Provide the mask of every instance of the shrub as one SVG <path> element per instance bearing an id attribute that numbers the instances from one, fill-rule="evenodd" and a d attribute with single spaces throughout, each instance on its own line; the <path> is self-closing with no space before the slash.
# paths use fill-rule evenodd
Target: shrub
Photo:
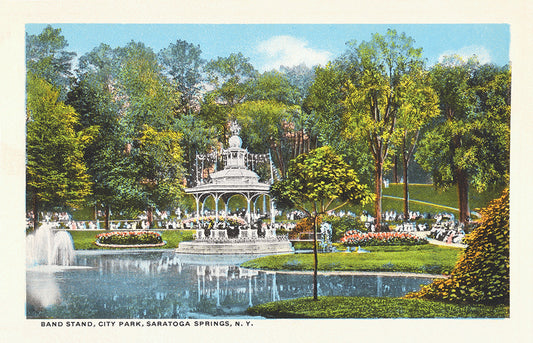
<path id="1" fill-rule="evenodd" d="M 391 232 L 364 233 L 354 230 L 349 230 L 345 234 L 341 239 L 340 242 L 347 246 L 378 246 L 401 245 L 415 245 L 428 244 L 427 240 L 407 233 Z"/>
<path id="2" fill-rule="evenodd" d="M 102 244 L 125 245 L 132 245 L 155 244 L 162 243 L 162 239 L 160 234 L 156 232 L 150 231 L 121 231 L 117 232 L 109 232 L 100 234 L 96 236 L 97 242 Z"/>
<path id="3" fill-rule="evenodd" d="M 310 217 L 306 217 L 302 219 L 295 225 L 295 226 L 293 230 L 289 233 L 289 239 L 293 239 L 297 238 L 299 233 L 308 232 L 314 232 L 314 223 L 312 218 Z M 318 221 L 318 225 L 320 228 L 320 225 L 322 221 L 322 220 L 319 216 Z"/>
<path id="4" fill-rule="evenodd" d="M 344 235 L 346 231 L 353 230 L 357 230 L 363 232 L 367 232 L 368 230 L 360 220 L 359 218 L 351 216 L 345 216 L 341 217 L 335 216 L 326 216 L 323 221 L 330 223 L 332 226 L 332 241 L 339 241 Z"/>
<path id="5" fill-rule="evenodd" d="M 437 280 L 430 284 L 423 287 L 420 291 L 406 295 L 405 298 L 418 298 L 434 300 L 441 300 L 459 303 L 494 304 L 509 304 L 509 192 L 507 188 L 501 197 L 491 202 L 486 209 L 481 210 L 482 217 L 479 226 L 464 238 L 468 246 L 456 264 L 449 278 L 445 280 Z"/>

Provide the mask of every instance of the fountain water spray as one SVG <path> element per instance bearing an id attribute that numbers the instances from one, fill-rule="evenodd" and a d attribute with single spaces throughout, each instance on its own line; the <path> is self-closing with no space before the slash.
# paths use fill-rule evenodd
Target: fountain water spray
<path id="1" fill-rule="evenodd" d="M 26 237 L 26 261 L 28 266 L 43 265 L 55 265 L 66 266 L 73 265 L 75 256 L 73 241 L 71 235 L 65 231 L 60 231 L 54 232 L 54 228 L 58 224 L 48 223 L 43 223 L 36 231 Z"/>

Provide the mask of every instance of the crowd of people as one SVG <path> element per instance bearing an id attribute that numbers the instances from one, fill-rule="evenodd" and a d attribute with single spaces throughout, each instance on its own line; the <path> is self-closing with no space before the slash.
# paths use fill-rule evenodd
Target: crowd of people
<path id="1" fill-rule="evenodd" d="M 464 224 L 460 223 L 458 224 L 452 220 L 446 221 L 440 221 L 434 224 L 429 232 L 428 237 L 450 244 L 453 243 L 462 243 L 463 238 L 465 237 Z"/>
<path id="2" fill-rule="evenodd" d="M 408 221 L 404 220 L 404 215 L 392 210 L 383 212 L 380 231 L 384 232 L 389 231 L 404 232 L 429 231 L 427 237 L 447 243 L 461 243 L 465 235 L 464 225 L 456 223 L 453 214 L 447 213 L 441 213 L 433 215 L 416 211 L 410 211 Z M 81 221 L 75 221 L 68 212 L 41 212 L 38 217 L 44 222 L 55 222 L 64 228 L 74 230 L 96 230 L 103 229 L 103 220 Z M 184 220 L 197 217 L 195 211 L 190 212 L 177 209 L 173 212 L 156 210 L 153 215 L 156 227 L 168 229 L 186 229 L 192 227 L 184 225 Z M 145 230 L 150 228 L 147 214 L 143 213 L 133 220 L 113 220 L 109 222 L 110 230 L 130 230 L 141 229 Z M 305 217 L 305 213 L 296 210 L 284 212 L 277 212 L 288 220 L 274 223 L 274 228 L 280 232 L 290 232 L 296 227 L 297 221 Z M 343 217 L 347 216 L 359 219 L 370 233 L 377 231 L 375 218 L 365 210 L 359 215 L 350 211 L 338 211 L 327 213 L 332 216 Z M 226 215 L 246 218 L 246 209 L 236 209 Z M 250 214 L 252 222 L 266 218 L 264 214 L 257 211 Z M 26 220 L 28 229 L 33 226 L 34 212 L 28 211 Z M 203 211 L 202 216 L 214 215 L 215 211 Z M 420 220 L 432 220 L 436 220 L 430 229 L 428 223 Z M 225 217 L 226 213 L 222 210 L 218 214 Z"/>

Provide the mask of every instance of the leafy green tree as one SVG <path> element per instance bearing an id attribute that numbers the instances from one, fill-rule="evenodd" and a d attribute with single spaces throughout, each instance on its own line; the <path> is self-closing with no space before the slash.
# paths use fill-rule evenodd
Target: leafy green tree
<path id="1" fill-rule="evenodd" d="M 400 86 L 402 89 L 400 93 L 401 97 L 398 118 L 398 125 L 397 130 L 401 132 L 397 143 L 400 157 L 402 162 L 403 169 L 404 217 L 406 221 L 409 216 L 408 173 L 408 167 L 417 145 L 421 129 L 429 123 L 430 119 L 436 117 L 439 113 L 439 107 L 438 96 L 431 87 L 428 73 L 422 70 L 412 70 L 402 81 Z"/>
<path id="2" fill-rule="evenodd" d="M 124 152 L 127 142 L 124 133 L 125 129 L 121 120 L 121 109 L 124 105 L 116 93 L 115 89 L 119 67 L 119 62 L 115 50 L 103 44 L 80 58 L 78 73 L 78 79 L 67 96 L 67 104 L 73 106 L 80 115 L 80 124 L 82 128 L 94 126 L 99 127 L 97 138 L 85 148 L 84 158 L 88 168 L 88 172 L 92 178 L 92 199 L 95 209 L 95 220 L 98 206 L 103 205 L 105 210 L 104 228 L 109 229 L 109 219 L 110 210 L 124 211 L 126 209 L 120 207 L 116 197 L 116 190 L 111 187 L 113 178 L 123 178 L 127 170 L 119 170 L 120 159 Z M 120 185 L 125 182 L 116 182 Z"/>
<path id="3" fill-rule="evenodd" d="M 179 94 L 162 73 L 156 54 L 142 43 L 130 42 L 118 51 L 120 58 L 120 70 L 117 76 L 116 90 L 118 98 L 123 99 L 124 105 L 121 109 L 121 123 L 124 127 L 123 134 L 127 142 L 123 156 L 125 167 L 129 164 L 129 170 L 125 177 L 131 185 L 127 188 L 117 185 L 120 198 L 134 208 L 144 207 L 148 212 L 148 222 L 152 225 L 152 212 L 154 208 L 166 208 L 176 203 L 179 197 L 178 190 L 183 188 L 182 183 L 182 160 L 178 160 L 175 155 L 177 150 L 182 151 L 179 145 L 180 135 L 173 131 L 175 127 L 175 112 L 179 105 Z M 180 164 L 170 169 L 167 158 Z M 161 139 L 155 139 L 155 132 L 161 135 Z M 168 193 L 163 195 L 162 189 L 167 189 Z M 170 155 L 165 157 L 164 152 Z"/>
<path id="4" fill-rule="evenodd" d="M 228 135 L 228 130 L 229 114 L 232 108 L 238 104 L 244 102 L 251 92 L 251 87 L 253 80 L 257 77 L 258 73 L 248 59 L 241 53 L 234 53 L 226 57 L 220 57 L 210 61 L 205 65 L 204 70 L 210 91 L 205 94 L 201 112 L 202 117 L 208 122 L 212 122 L 219 132 L 219 141 L 224 144 L 227 143 Z"/>
<path id="5" fill-rule="evenodd" d="M 510 275 L 509 244 L 509 190 L 505 189 L 501 197 L 492 201 L 486 208 L 481 210 L 482 219 L 479 226 L 471 233 L 466 236 L 465 240 L 468 245 L 452 271 L 450 277 L 446 279 L 439 279 L 430 284 L 423 287 L 420 291 L 406 295 L 407 298 L 418 298 L 462 303 L 487 304 L 491 305 L 500 304 L 509 305 Z"/>
<path id="6" fill-rule="evenodd" d="M 347 140 L 342 133 L 347 124 L 345 115 L 346 109 L 344 102 L 346 95 L 345 85 L 349 76 L 345 71 L 345 66 L 339 60 L 322 67 L 315 67 L 315 80 L 310 88 L 302 106 L 303 112 L 307 114 L 313 123 L 311 130 L 316 134 L 318 142 L 315 144 L 329 145 L 339 154 L 343 156 L 346 162 L 350 164 L 354 169 L 358 170 L 358 174 L 364 184 L 372 184 L 373 180 L 372 175 L 373 175 L 372 160 L 368 146 L 363 140 Z"/>
<path id="7" fill-rule="evenodd" d="M 252 82 L 250 95 L 246 97 L 246 102 L 255 101 L 266 101 L 265 104 L 270 103 L 277 103 L 279 108 L 284 107 L 286 108 L 281 110 L 289 115 L 284 117 L 281 127 L 276 131 L 280 132 L 264 142 L 269 142 L 274 151 L 274 159 L 276 165 L 283 175 L 286 171 L 289 159 L 293 158 L 302 153 L 307 152 L 316 146 L 317 134 L 313 129 L 314 125 L 314 117 L 300 110 L 300 105 L 302 101 L 302 90 L 292 83 L 287 74 L 276 71 L 270 71 L 260 75 Z M 300 80 L 293 80 L 294 83 Z M 253 117 L 254 113 L 249 113 Z"/>
<path id="8" fill-rule="evenodd" d="M 79 80 L 69 96 L 69 100 L 82 114 L 82 125 L 97 125 L 100 129 L 99 138 L 84 151 L 94 183 L 94 202 L 104 205 L 107 229 L 111 206 L 116 212 L 125 212 L 132 215 L 142 210 L 148 210 L 150 225 L 152 218 L 151 214 L 154 208 L 165 209 L 176 204 L 181 195 L 183 174 L 183 151 L 181 144 L 185 142 L 184 137 L 179 131 L 190 129 L 185 123 L 187 119 L 176 115 L 179 105 L 180 95 L 162 71 L 155 54 L 141 43 L 130 42 L 126 46 L 113 49 L 103 44 L 80 58 Z"/>
<path id="9" fill-rule="evenodd" d="M 51 84 L 29 72 L 27 76 L 27 116 L 26 131 L 27 135 L 26 148 L 26 186 L 27 200 L 32 209 L 34 216 L 34 230 L 38 225 L 40 207 L 50 208 L 57 207 L 79 207 L 90 193 L 90 179 L 83 157 L 83 149 L 91 140 L 95 132 L 94 127 L 81 131 L 74 130 L 78 124 L 78 116 L 74 109 L 58 100 L 59 92 Z"/>
<path id="10" fill-rule="evenodd" d="M 264 100 L 275 101 L 289 105 L 297 105 L 300 97 L 299 90 L 293 86 L 285 75 L 277 71 L 270 71 L 259 75 L 256 79 L 253 80 L 250 86 L 250 93 L 246 98 L 249 100 Z"/>
<path id="11" fill-rule="evenodd" d="M 180 142 L 183 152 L 183 163 L 188 185 L 195 183 L 195 158 L 197 153 L 204 154 L 216 147 L 216 136 L 217 130 L 204 120 L 201 116 L 194 114 L 189 114 L 187 115 L 183 115 L 176 119 L 175 124 L 175 131 L 179 133 L 181 138 Z"/>
<path id="12" fill-rule="evenodd" d="M 232 117 L 238 121 L 242 126 L 241 136 L 245 146 L 256 153 L 267 153 L 272 152 L 272 158 L 275 165 L 280 171 L 282 176 L 285 174 L 291 155 L 291 147 L 289 142 L 291 131 L 290 126 L 295 114 L 299 110 L 298 106 L 289 106 L 279 102 L 262 100 L 260 101 L 248 101 L 234 107 L 232 111 Z"/>
<path id="13" fill-rule="evenodd" d="M 161 50 L 158 54 L 158 59 L 162 66 L 163 72 L 169 75 L 171 79 L 176 85 L 178 91 L 181 95 L 180 104 L 183 108 L 180 112 L 189 114 L 195 111 L 199 106 L 199 100 L 201 89 L 201 84 L 203 80 L 201 72 L 205 62 L 200 56 L 202 52 L 199 45 L 195 45 L 182 40 L 177 40 L 176 43 L 172 43 L 166 48 Z"/>
<path id="14" fill-rule="evenodd" d="M 302 105 L 309 92 L 309 89 L 313 83 L 315 75 L 314 68 L 308 68 L 305 64 L 301 64 L 296 66 L 291 67 L 283 66 L 280 67 L 280 71 L 285 77 L 293 88 L 297 90 L 296 94 L 297 94 L 296 104 Z"/>
<path id="15" fill-rule="evenodd" d="M 318 265 L 317 242 L 317 229 L 319 218 L 327 213 L 338 209 L 349 203 L 356 204 L 362 204 L 371 201 L 372 197 L 365 186 L 360 184 L 355 171 L 351 168 L 328 146 L 320 147 L 306 154 L 301 154 L 295 159 L 291 161 L 286 178 L 274 183 L 271 189 L 271 194 L 280 208 L 296 208 L 305 212 L 306 216 L 311 218 L 314 223 L 314 240 L 313 244 L 314 258 L 313 296 L 317 301 L 317 271 Z"/>
<path id="16" fill-rule="evenodd" d="M 257 76 L 257 72 L 249 60 L 240 53 L 236 54 L 234 53 L 225 58 L 219 56 L 216 60 L 212 60 L 207 63 L 204 69 L 207 75 L 207 80 L 214 88 L 214 93 L 217 97 L 217 100 L 231 107 L 243 101 L 250 92 L 251 83 Z"/>
<path id="17" fill-rule="evenodd" d="M 180 134 L 171 130 L 157 130 L 145 124 L 141 135 L 136 142 L 138 146 L 138 153 L 132 157 L 135 163 L 137 181 L 137 188 L 141 196 L 140 200 L 141 204 L 148 207 L 148 221 L 152 226 L 153 220 L 152 215 L 153 209 L 158 208 L 165 209 L 176 205 L 178 201 L 183 195 L 183 185 L 182 181 L 183 171 L 182 167 L 183 163 L 183 154 L 182 149 L 179 143 L 181 139 Z"/>
<path id="18" fill-rule="evenodd" d="M 71 69 L 73 60 L 76 54 L 65 50 L 68 46 L 68 42 L 66 41 L 65 37 L 61 35 L 61 29 L 55 29 L 49 25 L 38 35 L 28 35 L 26 32 L 26 67 L 28 71 L 35 75 L 44 79 L 60 90 L 59 100 L 64 100 L 70 84 L 70 81 L 73 76 Z"/>
<path id="19" fill-rule="evenodd" d="M 143 205 L 148 211 L 148 221 L 152 226 L 152 212 L 154 208 L 166 208 L 176 203 L 183 188 L 182 181 L 183 176 L 181 155 L 183 151 L 179 145 L 182 136 L 175 131 L 176 123 L 175 109 L 179 107 L 179 95 L 162 73 L 156 56 L 151 49 L 140 43 L 131 42 L 120 50 L 121 62 L 117 85 L 118 97 L 123 97 L 125 105 L 122 109 L 122 120 L 126 129 L 123 133 L 128 140 L 125 156 L 125 160 L 131 163 L 130 173 L 134 173 L 136 186 L 129 189 L 120 188 L 123 192 L 121 197 L 134 206 Z M 160 139 L 156 139 L 157 135 L 161 135 Z M 173 167 L 169 167 L 173 163 L 177 164 Z"/>
<path id="20" fill-rule="evenodd" d="M 459 221 L 467 222 L 470 213 L 469 204 L 469 190 L 472 185 L 478 192 L 494 185 L 505 185 L 509 181 L 510 97 L 510 71 L 505 69 L 498 72 L 485 73 L 481 78 L 479 64 L 474 58 L 464 62 L 459 56 L 451 56 L 431 69 L 433 87 L 439 96 L 441 116 L 437 117 L 432 129 L 428 131 L 420 143 L 416 158 L 421 166 L 432 173 L 434 184 L 438 187 L 445 188 L 456 185 L 458 193 Z"/>
<path id="21" fill-rule="evenodd" d="M 399 108 L 402 104 L 401 89 L 402 82 L 411 70 L 417 70 L 421 68 L 423 62 L 421 57 L 422 49 L 413 47 L 414 40 L 403 33 L 399 34 L 394 30 L 388 30 L 386 35 L 374 34 L 370 42 L 363 42 L 358 45 L 354 42 L 350 42 L 351 50 L 347 56 L 349 77 L 345 102 L 346 110 L 345 115 L 346 128 L 343 135 L 352 142 L 363 138 L 368 146 L 374 162 L 375 209 L 376 225 L 380 229 L 382 209 L 382 194 L 383 170 L 399 133 L 396 129 L 399 113 Z"/>

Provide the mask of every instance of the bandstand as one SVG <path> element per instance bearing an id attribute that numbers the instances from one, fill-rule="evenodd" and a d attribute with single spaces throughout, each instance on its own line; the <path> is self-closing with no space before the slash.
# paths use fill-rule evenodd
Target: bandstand
<path id="1" fill-rule="evenodd" d="M 222 150 L 223 169 L 212 173 L 207 180 L 197 178 L 197 183 L 194 187 L 186 188 L 185 192 L 192 195 L 196 202 L 196 222 L 198 227 L 195 241 L 180 243 L 177 252 L 183 253 L 206 254 L 268 254 L 293 252 L 291 243 L 284 237 L 276 237 L 274 225 L 274 205 L 269 195 L 270 183 L 259 182 L 259 175 L 248 167 L 260 160 L 265 160 L 268 155 L 251 154 L 247 150 L 242 148 L 242 141 L 239 135 L 240 127 L 234 121 L 230 127 L 232 135 L 229 140 L 228 149 Z M 247 225 L 239 228 L 239 234 L 237 238 L 230 239 L 227 234 L 226 225 L 219 222 L 219 200 L 224 201 L 224 215 L 228 216 L 228 207 L 230 199 L 237 194 L 246 199 L 247 207 L 245 216 Z M 267 195 L 270 200 L 271 225 L 265 229 L 265 237 L 259 238 L 257 230 L 252 230 L 252 204 L 255 209 L 255 201 L 263 195 L 263 212 L 266 213 L 265 202 Z M 209 236 L 205 235 L 200 219 L 200 213 L 204 214 L 204 204 L 209 197 L 213 197 L 215 204 L 215 226 L 210 232 Z M 270 167 L 272 180 L 272 164 L 269 158 Z"/>

